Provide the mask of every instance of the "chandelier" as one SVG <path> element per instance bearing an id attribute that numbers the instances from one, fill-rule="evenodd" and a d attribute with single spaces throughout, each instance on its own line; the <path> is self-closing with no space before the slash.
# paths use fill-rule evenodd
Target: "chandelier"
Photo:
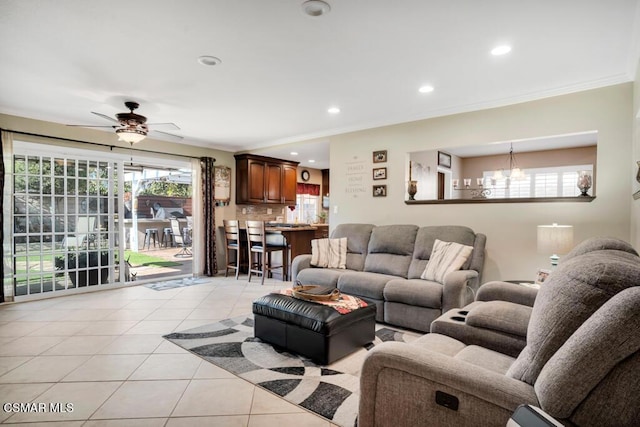
<path id="1" fill-rule="evenodd" d="M 510 147 L 510 151 L 508 157 L 508 169 L 505 173 L 505 169 L 496 170 L 492 178 L 492 179 L 499 180 L 507 177 L 507 187 L 511 179 L 520 179 L 525 177 L 525 176 L 521 169 L 517 165 L 514 152 L 513 151 L 513 144 L 511 143 Z"/>
<path id="2" fill-rule="evenodd" d="M 491 194 L 491 190 L 502 189 L 508 189 L 512 180 L 524 179 L 526 176 L 522 170 L 518 167 L 513 149 L 513 145 L 511 142 L 507 161 L 508 169 L 497 169 L 490 178 L 490 183 L 485 183 L 485 177 L 476 178 L 477 187 L 471 187 L 472 178 L 463 178 L 463 187 L 459 186 L 460 179 L 452 179 L 453 189 L 459 191 L 470 191 L 472 198 L 485 198 Z M 504 187 L 497 187 L 498 181 L 504 180 Z"/>

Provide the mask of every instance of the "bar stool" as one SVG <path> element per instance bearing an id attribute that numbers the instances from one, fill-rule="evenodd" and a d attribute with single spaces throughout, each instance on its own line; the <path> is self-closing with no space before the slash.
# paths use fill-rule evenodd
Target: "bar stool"
<path id="1" fill-rule="evenodd" d="M 286 280 L 284 267 L 284 263 L 287 258 L 287 249 L 286 245 L 279 245 L 267 244 L 266 239 L 265 227 L 263 221 L 246 221 L 249 262 L 249 274 L 248 281 L 250 282 L 252 273 L 262 274 L 261 285 L 263 285 L 265 277 L 271 271 L 275 269 L 282 269 L 282 273 L 283 281 Z M 283 264 L 275 266 L 271 264 L 271 253 L 282 251 Z"/>
<path id="2" fill-rule="evenodd" d="M 225 277 L 227 277 L 229 269 L 236 269 L 235 278 L 238 280 L 240 268 L 240 238 L 239 221 L 235 220 L 223 220 L 226 254 L 226 260 Z M 233 260 L 231 256 L 234 251 L 235 253 Z"/>
<path id="3" fill-rule="evenodd" d="M 174 247 L 172 227 L 165 227 L 163 231 L 163 238 L 161 243 L 161 247 L 163 243 L 165 247 Z"/>
<path id="4" fill-rule="evenodd" d="M 145 244 L 149 250 L 150 248 L 151 239 L 153 239 L 154 247 L 155 249 L 158 235 L 158 229 L 156 228 L 145 229 L 145 238 L 142 249 L 144 250 L 145 246 Z"/>

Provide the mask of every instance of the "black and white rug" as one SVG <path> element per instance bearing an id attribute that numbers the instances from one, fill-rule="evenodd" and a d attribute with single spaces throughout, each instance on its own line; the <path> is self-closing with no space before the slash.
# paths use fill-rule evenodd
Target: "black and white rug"
<path id="1" fill-rule="evenodd" d="M 204 278 L 193 278 L 183 278 L 165 281 L 160 282 L 156 282 L 144 285 L 146 287 L 155 290 L 159 291 L 177 288 L 190 286 L 202 284 L 208 282 L 208 280 Z"/>
<path id="2" fill-rule="evenodd" d="M 253 330 L 253 315 L 248 315 L 226 320 L 181 332 L 167 334 L 164 338 L 218 366 L 232 373 L 280 396 L 292 403 L 314 412 L 336 424 L 346 427 L 354 427 L 358 411 L 359 387 L 359 374 L 365 356 L 370 348 L 385 341 L 404 341 L 409 342 L 421 336 L 417 333 L 394 330 L 380 325 L 376 326 L 376 338 L 373 344 L 327 366 L 316 365 L 309 359 L 280 350 L 254 337 Z"/>

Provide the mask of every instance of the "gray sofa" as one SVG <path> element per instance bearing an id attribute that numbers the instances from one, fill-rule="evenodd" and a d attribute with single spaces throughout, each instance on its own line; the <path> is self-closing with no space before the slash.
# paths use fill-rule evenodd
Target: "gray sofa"
<path id="1" fill-rule="evenodd" d="M 474 294 L 480 283 L 484 260 L 485 236 L 463 226 L 435 226 L 395 225 L 377 226 L 370 224 L 339 224 L 331 234 L 331 238 L 347 238 L 346 269 L 315 268 L 310 265 L 311 255 L 299 255 L 292 261 L 292 279 L 303 284 L 311 284 L 337 288 L 344 293 L 365 298 L 376 303 L 376 321 L 391 324 L 428 333 L 432 321 L 448 310 L 465 305 L 474 300 Z M 436 239 L 463 244 L 474 248 L 471 255 L 461 269 L 446 276 L 443 283 L 424 280 L 420 278 L 426 266 Z"/>
<path id="2" fill-rule="evenodd" d="M 512 413 L 520 403 L 539 407 L 566 426 L 636 426 L 640 416 L 640 308 L 640 259 L 634 249 L 622 241 L 616 249 L 606 249 L 595 238 L 573 250 L 549 277 L 538 293 L 533 306 L 527 330 L 525 347 L 516 358 L 478 345 L 469 345 L 457 339 L 438 333 L 426 334 L 410 344 L 391 342 L 378 345 L 367 354 L 361 373 L 359 419 L 359 427 L 384 425 L 407 426 L 425 425 L 434 426 L 504 426 Z"/>

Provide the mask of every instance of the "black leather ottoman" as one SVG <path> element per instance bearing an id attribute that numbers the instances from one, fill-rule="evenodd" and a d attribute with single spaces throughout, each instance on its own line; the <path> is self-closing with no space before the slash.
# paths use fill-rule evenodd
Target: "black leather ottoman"
<path id="1" fill-rule="evenodd" d="M 342 315 L 331 307 L 317 303 L 310 302 L 279 294 L 269 294 L 253 301 L 254 325 L 254 333 L 257 338 L 292 352 L 308 357 L 320 365 L 327 365 L 361 348 L 374 340 L 376 307 L 374 303 Z"/>

